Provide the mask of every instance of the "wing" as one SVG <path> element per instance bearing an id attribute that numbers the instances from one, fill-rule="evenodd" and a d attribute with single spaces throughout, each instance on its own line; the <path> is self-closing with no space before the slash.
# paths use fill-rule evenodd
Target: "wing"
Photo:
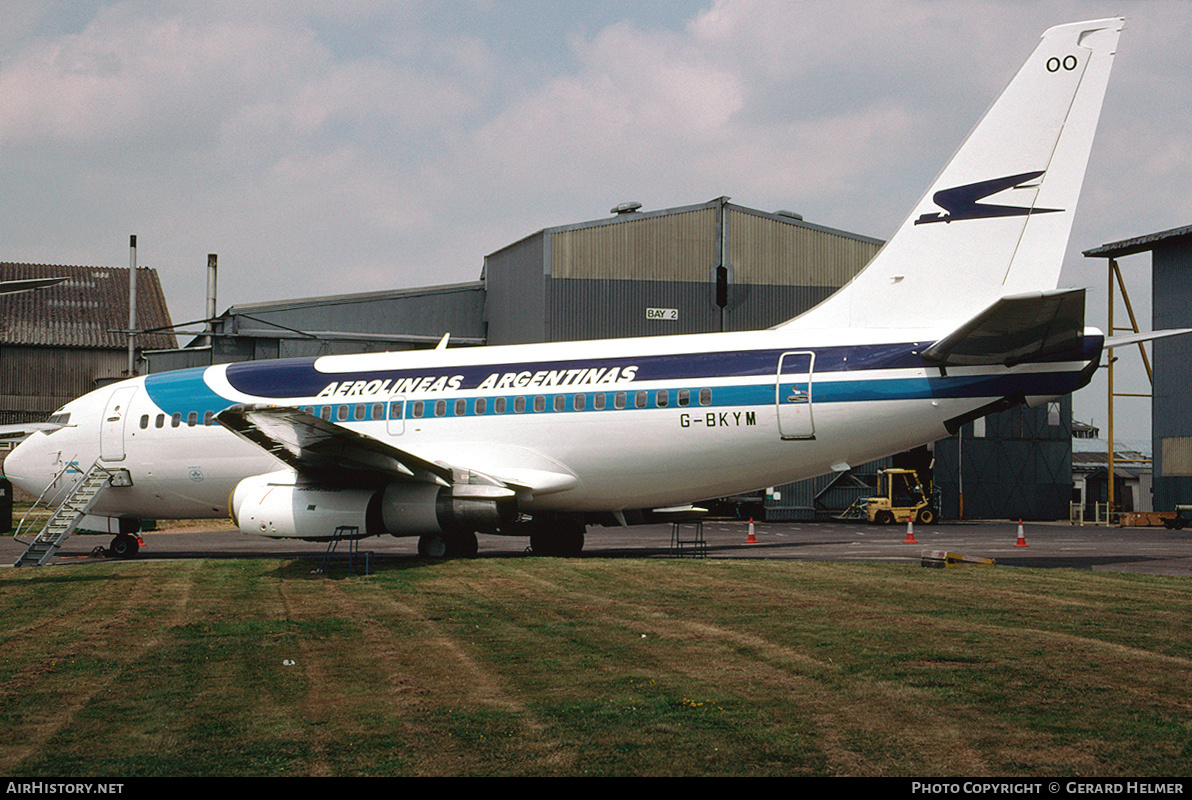
<path id="1" fill-rule="evenodd" d="M 402 481 L 428 482 L 451 486 L 453 473 L 450 466 L 429 461 L 375 439 L 321 419 L 295 408 L 257 405 L 235 405 L 215 415 L 218 422 L 242 438 L 262 448 L 296 471 L 331 484 L 369 484 Z"/>
<path id="2" fill-rule="evenodd" d="M 476 469 L 475 465 L 429 460 L 375 438 L 319 418 L 295 408 L 261 405 L 235 405 L 215 415 L 218 422 L 242 438 L 270 453 L 296 472 L 325 485 L 354 486 L 379 486 L 394 482 L 423 482 L 457 487 L 461 484 L 502 486 L 530 496 L 566 491 L 578 485 L 579 479 L 561 466 L 535 455 L 509 447 L 488 455 L 484 471 Z"/>

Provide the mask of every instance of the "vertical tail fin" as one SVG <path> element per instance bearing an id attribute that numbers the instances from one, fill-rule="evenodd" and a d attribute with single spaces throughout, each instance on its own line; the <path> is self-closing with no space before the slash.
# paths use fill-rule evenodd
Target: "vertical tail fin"
<path id="1" fill-rule="evenodd" d="M 872 328 L 949 326 L 966 321 L 1004 296 L 1056 288 L 1118 38 L 1125 20 L 1115 18 L 1052 27 L 1043 34 L 1041 43 L 891 240 L 853 281 L 815 308 L 783 325 L 801 328 L 850 326 Z"/>

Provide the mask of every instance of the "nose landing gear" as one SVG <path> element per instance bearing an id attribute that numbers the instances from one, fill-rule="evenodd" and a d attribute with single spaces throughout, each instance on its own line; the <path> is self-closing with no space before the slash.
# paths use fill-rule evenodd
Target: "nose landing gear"
<path id="1" fill-rule="evenodd" d="M 140 536 L 127 533 L 122 533 L 115 536 L 104 554 L 110 557 L 122 559 L 128 559 L 136 556 L 142 543 Z"/>

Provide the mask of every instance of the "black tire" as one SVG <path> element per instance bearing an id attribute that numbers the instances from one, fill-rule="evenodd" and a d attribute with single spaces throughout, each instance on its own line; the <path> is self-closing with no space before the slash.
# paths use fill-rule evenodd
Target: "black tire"
<path id="1" fill-rule="evenodd" d="M 924 525 L 932 525 L 936 520 L 936 516 L 933 510 L 925 507 L 919 510 L 917 522 Z"/>
<path id="2" fill-rule="evenodd" d="M 120 534 L 114 537 L 109 547 L 109 553 L 114 557 L 124 559 L 132 558 L 136 556 L 139 550 L 139 543 L 136 537 L 128 534 Z"/>
<path id="3" fill-rule="evenodd" d="M 418 544 L 418 555 L 423 558 L 437 560 L 447 558 L 449 550 L 446 537 L 440 533 L 426 534 L 419 537 Z"/>
<path id="4" fill-rule="evenodd" d="M 535 556 L 574 558 L 582 555 L 586 526 L 579 522 L 560 521 L 545 525 L 530 534 L 531 549 Z"/>
<path id="5" fill-rule="evenodd" d="M 448 557 L 455 558 L 475 558 L 478 551 L 478 541 L 475 533 L 470 531 L 461 531 L 447 536 L 448 552 Z"/>
<path id="6" fill-rule="evenodd" d="M 883 525 L 890 525 L 895 521 L 893 513 L 889 511 L 884 510 L 876 513 L 875 516 L 875 523 Z"/>
<path id="7" fill-rule="evenodd" d="M 478 551 L 478 543 L 475 533 L 470 531 L 427 534 L 419 537 L 418 548 L 419 556 L 427 559 L 438 560 L 452 558 L 472 558 L 476 556 Z"/>

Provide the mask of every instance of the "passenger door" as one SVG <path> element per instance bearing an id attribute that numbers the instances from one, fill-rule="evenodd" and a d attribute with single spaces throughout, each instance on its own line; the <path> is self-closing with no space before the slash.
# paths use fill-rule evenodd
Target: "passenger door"
<path id="1" fill-rule="evenodd" d="M 137 386 L 119 387 L 110 395 L 102 418 L 100 430 L 100 458 L 105 461 L 121 461 L 125 458 L 124 435 L 125 425 L 130 412 L 130 404 L 137 391 Z"/>
<path id="2" fill-rule="evenodd" d="M 814 353 L 809 351 L 793 351 L 781 354 L 779 361 L 776 382 L 776 402 L 779 433 L 783 440 L 808 440 L 816 438 L 813 411 L 813 377 Z"/>

